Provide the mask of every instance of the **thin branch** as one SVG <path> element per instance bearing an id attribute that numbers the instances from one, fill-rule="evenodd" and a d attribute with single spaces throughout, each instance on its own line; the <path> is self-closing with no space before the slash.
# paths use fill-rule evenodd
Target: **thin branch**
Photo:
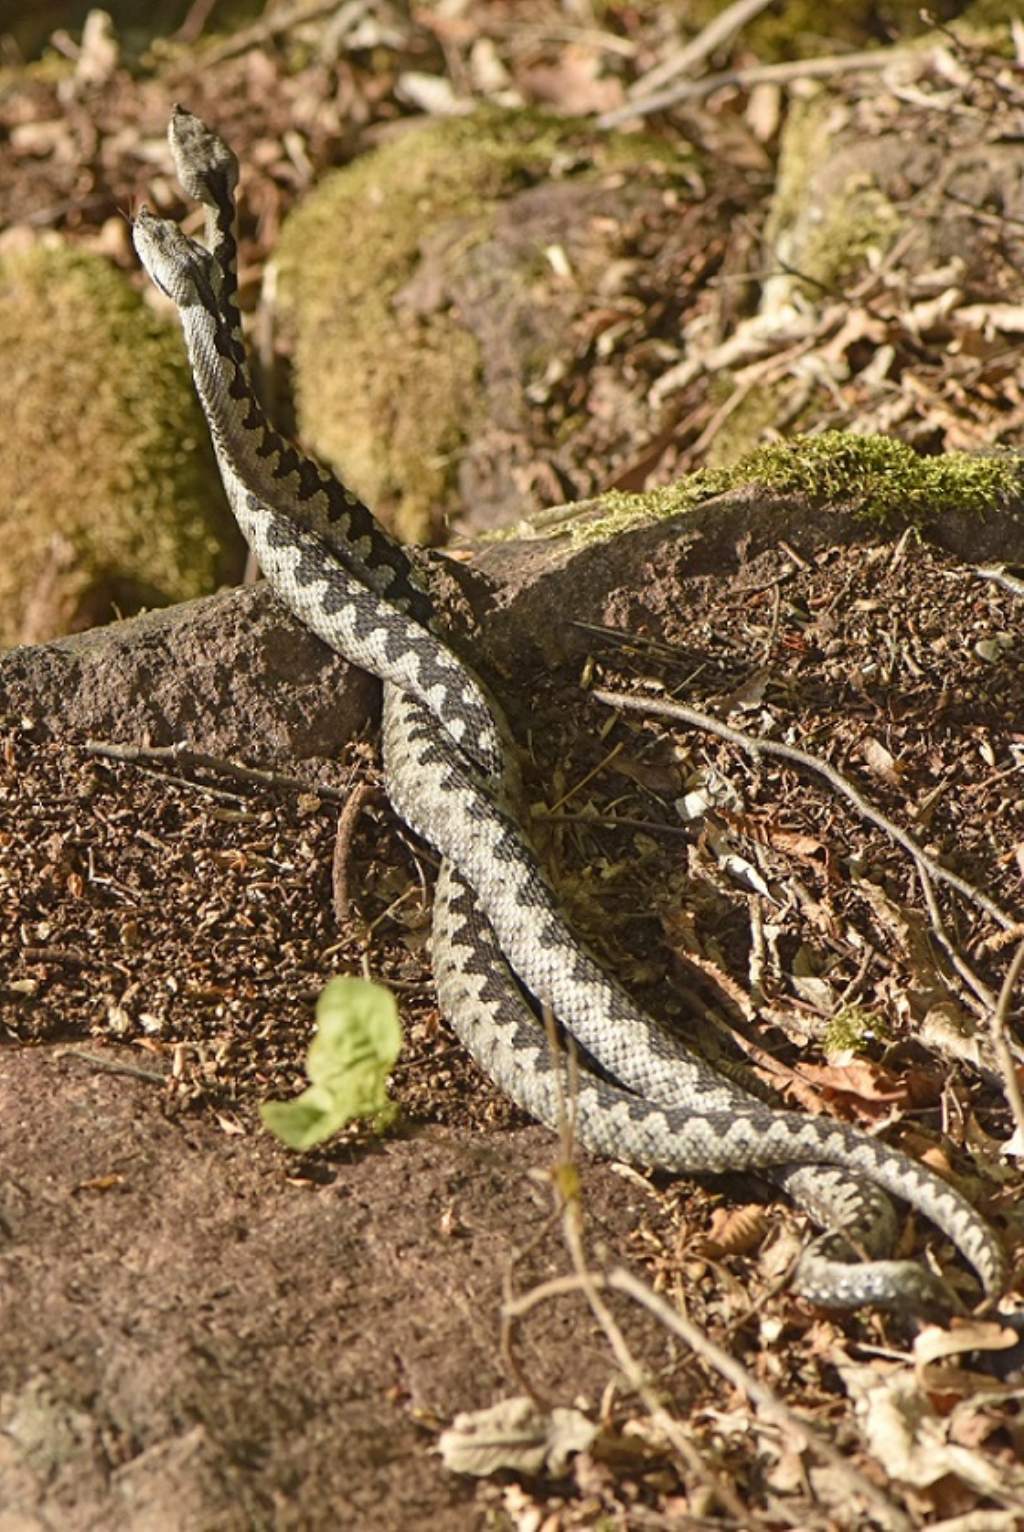
<path id="1" fill-rule="evenodd" d="M 169 1078 L 167 1074 L 124 1062 L 109 1059 L 69 1047 L 63 1047 L 55 1050 L 54 1057 L 60 1059 L 70 1059 L 96 1070 L 108 1073 L 124 1075 L 154 1084 L 165 1085 Z"/>
<path id="2" fill-rule="evenodd" d="M 981 1014 L 990 1014 L 995 1003 L 994 994 L 961 955 L 947 932 L 932 880 L 926 867 L 918 860 L 915 866 L 935 936 L 953 966 L 975 998 L 975 1005 L 980 1006 Z"/>
<path id="3" fill-rule="evenodd" d="M 1018 946 L 1003 982 L 997 1003 L 992 1013 L 991 1024 L 992 1041 L 1002 1070 L 1006 1093 L 1015 1121 L 1018 1133 L 1024 1142 L 1024 1103 L 1015 1065 L 1007 1039 L 1007 1024 L 1012 993 L 1024 963 L 1024 940 Z"/>
<path id="4" fill-rule="evenodd" d="M 238 780 L 250 785 L 312 794 L 344 804 L 350 796 L 348 792 L 328 785 L 307 781 L 291 775 L 248 765 L 195 750 L 180 742 L 167 746 L 134 746 L 89 739 L 82 746 L 86 753 L 146 767 L 151 762 L 167 761 L 191 769 L 200 769 Z M 183 785 L 214 793 L 207 783 L 194 783 L 185 778 L 178 778 Z M 237 802 L 239 795 L 223 794 Z"/>
<path id="5" fill-rule="evenodd" d="M 544 817 L 549 818 L 559 812 L 565 804 L 571 800 L 586 785 L 605 769 L 621 752 L 624 747 L 623 742 L 619 742 L 608 751 L 604 758 L 588 771 L 581 779 L 571 786 L 547 809 Z"/>
<path id="6" fill-rule="evenodd" d="M 751 735 L 733 728 L 710 715 L 682 704 L 595 690 L 592 695 L 609 706 L 674 720 L 712 733 L 756 757 L 765 754 L 783 759 L 823 777 L 838 793 L 847 798 L 862 815 L 883 830 L 925 868 L 935 880 L 945 882 L 983 910 L 1005 930 L 1018 924 L 987 895 L 956 873 L 944 867 L 925 852 L 911 835 L 870 804 L 853 783 L 829 763 L 797 747 Z"/>
<path id="7" fill-rule="evenodd" d="M 638 78 L 630 88 L 630 99 L 646 97 L 680 75 L 692 72 L 693 66 L 700 64 L 717 48 L 729 40 L 749 21 L 765 10 L 772 0 L 734 0 L 721 13 L 716 16 L 693 38 L 683 47 L 672 53 L 646 74 Z"/>
<path id="8" fill-rule="evenodd" d="M 741 1526 L 751 1526 L 750 1515 L 729 1483 L 706 1464 L 676 1419 L 667 1410 L 631 1352 L 621 1330 L 600 1295 L 603 1279 L 589 1268 L 583 1244 L 583 1210 L 581 1181 L 575 1158 L 575 1129 L 579 1079 L 578 1056 L 570 1038 L 568 1053 L 563 1050 L 552 1011 L 545 1004 L 543 1018 L 556 1083 L 559 1153 L 551 1178 L 554 1191 L 554 1216 L 561 1212 L 563 1235 L 574 1269 L 574 1277 L 563 1279 L 571 1284 L 565 1291 L 582 1291 L 617 1360 L 620 1369 L 679 1458 Z M 513 1343 L 514 1321 L 528 1310 L 535 1287 L 523 1300 L 511 1297 L 511 1267 L 506 1270 L 501 1315 L 501 1351 L 517 1377 L 535 1397 L 517 1361 Z M 541 1284 L 546 1293 L 551 1284 Z"/>
<path id="9" fill-rule="evenodd" d="M 192 46 L 201 35 L 217 0 L 193 0 L 183 22 L 172 36 L 174 41 L 186 46 Z"/>
<path id="10" fill-rule="evenodd" d="M 582 1243 L 579 1201 L 566 1205 L 563 1221 L 563 1232 L 578 1283 L 615 1356 L 617 1362 L 628 1382 L 643 1402 L 654 1424 L 659 1428 L 681 1459 L 711 1492 L 722 1507 L 742 1526 L 750 1527 L 761 1522 L 761 1518 L 753 1519 L 751 1509 L 743 1505 L 732 1486 L 705 1463 L 689 1440 L 681 1425 L 662 1404 L 657 1393 L 634 1357 L 619 1326 L 601 1295 L 605 1283 L 598 1274 L 589 1269 Z"/>
<path id="11" fill-rule="evenodd" d="M 850 1489 L 870 1503 L 889 1526 L 900 1532 L 910 1532 L 910 1524 L 894 1504 L 856 1469 L 828 1441 L 820 1437 L 812 1424 L 789 1409 L 768 1386 L 760 1382 L 701 1330 L 626 1270 L 618 1267 L 607 1275 L 588 1271 L 585 1283 L 577 1273 L 550 1279 L 503 1306 L 503 1316 L 517 1320 L 548 1299 L 587 1289 L 619 1291 L 646 1308 L 693 1352 L 751 1400 L 764 1414 L 789 1433 L 796 1433 L 808 1447 L 839 1474 Z M 742 1513 L 740 1523 L 745 1524 L 749 1513 Z"/>
<path id="12" fill-rule="evenodd" d="M 258 46 L 295 27 L 317 19 L 337 10 L 337 0 L 311 0 L 311 3 L 293 5 L 290 9 L 274 11 L 272 15 L 236 32 L 225 40 L 202 50 L 199 58 L 204 69 Z M 183 67 L 187 70 L 195 70 L 197 60 L 190 56 Z"/>
<path id="13" fill-rule="evenodd" d="M 630 829 L 649 834 L 692 843 L 695 837 L 693 831 L 682 826 L 609 814 L 587 813 L 569 814 L 534 810 L 531 817 L 546 824 L 576 824 L 597 829 L 623 830 Z"/>
<path id="14" fill-rule="evenodd" d="M 741 70 L 732 70 L 706 76 L 699 80 L 686 82 L 598 116 L 597 127 L 607 129 L 687 101 L 700 98 L 730 85 L 743 90 L 762 83 L 788 83 L 799 79 L 822 78 L 859 70 L 880 70 L 894 64 L 926 61 L 928 55 L 921 50 L 901 49 L 880 49 L 869 51 L 757 66 Z"/>
<path id="15" fill-rule="evenodd" d="M 1009 573 L 1003 564 L 994 564 L 985 566 L 976 566 L 973 571 L 978 577 L 995 582 L 1013 594 L 1019 596 L 1024 596 L 1024 581 Z"/>
<path id="16" fill-rule="evenodd" d="M 349 914 L 348 866 L 354 832 L 363 808 L 372 791 L 369 784 L 364 781 L 356 784 L 350 792 L 338 819 L 331 870 L 332 896 L 335 919 L 339 927 L 344 925 Z"/>
<path id="17" fill-rule="evenodd" d="M 785 1431 L 798 1433 L 812 1450 L 839 1476 L 852 1492 L 862 1497 L 890 1527 L 909 1531 L 911 1524 L 893 1502 L 874 1484 L 851 1465 L 846 1457 L 817 1433 L 811 1424 L 793 1411 L 769 1388 L 757 1379 L 694 1324 L 624 1268 L 617 1268 L 607 1275 L 608 1286 L 626 1295 L 645 1308 L 691 1349 L 705 1360 L 729 1382 L 744 1393 L 753 1404 Z"/>

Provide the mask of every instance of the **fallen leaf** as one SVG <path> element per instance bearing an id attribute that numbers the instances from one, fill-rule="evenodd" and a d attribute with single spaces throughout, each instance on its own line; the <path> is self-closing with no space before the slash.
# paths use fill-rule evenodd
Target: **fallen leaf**
<path id="1" fill-rule="evenodd" d="M 995 332 L 1015 334 L 1024 332 L 1024 305 L 1004 303 L 983 303 L 963 306 L 957 310 L 956 317 L 958 323 L 963 323 L 974 332 L 983 328 L 986 335 L 990 336 Z"/>
<path id="2" fill-rule="evenodd" d="M 713 1211 L 710 1227 L 702 1240 L 695 1242 L 695 1246 L 712 1257 L 747 1254 L 759 1246 L 771 1226 L 770 1216 L 762 1206 L 754 1204 L 738 1208 L 718 1208 Z"/>
<path id="3" fill-rule="evenodd" d="M 889 751 L 876 739 L 869 737 L 862 742 L 861 753 L 866 765 L 873 774 L 890 785 L 896 786 L 900 785 L 900 773 L 897 761 Z"/>
<path id="4" fill-rule="evenodd" d="M 126 1183 L 126 1179 L 123 1175 L 115 1173 L 96 1176 L 77 1183 L 73 1189 L 75 1192 L 84 1191 L 107 1191 L 122 1186 Z"/>
<path id="5" fill-rule="evenodd" d="M 567 116 L 591 115 L 614 110 L 624 99 L 623 84 L 617 77 L 605 72 L 603 57 L 598 51 L 584 45 L 570 44 L 561 51 L 556 63 L 536 65 L 524 71 L 520 86 L 542 102 L 557 103 L 558 111 Z"/>
<path id="6" fill-rule="evenodd" d="M 950 1474 L 980 1493 L 1005 1503 L 1011 1495 L 1024 1493 L 1024 1470 L 1011 1468 L 1005 1459 L 997 1462 L 948 1439 L 947 1423 L 937 1414 L 912 1371 L 904 1368 L 887 1371 L 877 1362 L 871 1365 L 843 1364 L 838 1369 L 843 1382 L 855 1404 L 861 1431 L 869 1451 L 893 1480 L 927 1490 Z"/>
<path id="7" fill-rule="evenodd" d="M 1002 1325 L 996 1320 L 956 1321 L 952 1329 L 928 1324 L 915 1338 L 912 1347 L 915 1361 L 919 1366 L 926 1366 L 938 1360 L 975 1351 L 998 1351 L 1011 1348 L 1020 1342 L 1014 1331 Z"/>
<path id="8" fill-rule="evenodd" d="M 325 1140 L 354 1118 L 370 1118 L 378 1132 L 391 1122 L 398 1108 L 388 1097 L 386 1083 L 403 1041 L 394 998 L 383 986 L 351 976 L 332 979 L 322 990 L 316 1007 L 317 1029 L 308 1051 L 306 1068 L 311 1084 L 297 1097 L 288 1101 L 266 1101 L 259 1107 L 263 1124 L 291 1149 L 306 1150 Z"/>
<path id="9" fill-rule="evenodd" d="M 396 95 L 430 116 L 447 116 L 464 115 L 472 111 L 473 103 L 467 98 L 458 95 L 450 81 L 441 76 L 423 72 L 405 71 L 396 80 Z"/>
<path id="10" fill-rule="evenodd" d="M 448 1471 L 484 1478 L 502 1470 L 511 1470 L 532 1476 L 545 1472 L 560 1478 L 573 1454 L 589 1449 L 599 1431 L 579 1410 L 557 1407 L 544 1413 L 528 1397 L 519 1396 L 501 1401 L 488 1409 L 458 1414 L 452 1426 L 439 1437 L 439 1452 Z"/>

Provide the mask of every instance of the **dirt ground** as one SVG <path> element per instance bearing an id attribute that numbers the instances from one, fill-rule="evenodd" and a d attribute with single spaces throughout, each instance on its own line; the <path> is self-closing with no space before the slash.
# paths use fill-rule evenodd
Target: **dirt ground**
<path id="1" fill-rule="evenodd" d="M 392 822 L 361 743 L 348 750 L 341 775 L 367 784 L 361 820 L 339 851 L 336 802 L 109 761 L 14 716 L 6 720 L 0 810 L 0 1021 L 8 1044 L 0 1054 L 0 1473 L 3 1532 L 23 1527 L 698 1526 L 714 1508 L 700 1475 L 671 1457 L 578 1293 L 539 1303 L 515 1341 L 516 1369 L 501 1350 L 501 1298 L 572 1269 L 553 1210 L 554 1139 L 523 1122 L 477 1073 L 437 1017 L 427 969 L 423 855 Z M 539 679 L 531 692 L 536 799 L 563 806 L 542 830 L 575 919 L 660 1015 L 712 1008 L 745 1031 L 733 1000 L 754 955 L 753 901 L 776 926 L 764 974 L 760 1060 L 797 1102 L 874 1126 L 951 1177 L 1010 1240 L 1019 1240 L 1019 1180 L 997 1161 L 1012 1126 L 977 1009 L 941 953 L 904 853 L 834 794 L 767 759 L 755 765 L 722 744 L 652 723 L 608 722 L 564 674 Z M 662 578 L 657 641 L 593 639 L 596 679 L 615 690 L 703 671 L 688 700 L 717 706 L 751 675 L 751 652 L 767 660 L 747 703 L 807 746 L 826 739 L 831 760 L 999 904 L 1018 906 L 1024 807 L 1019 781 L 1024 669 L 1016 643 L 1018 597 L 941 552 L 906 541 L 834 548 L 795 562 L 786 543 L 726 577 Z M 844 1368 L 906 1346 L 909 1332 L 875 1313 L 838 1319 L 813 1310 L 784 1287 L 800 1221 L 746 1182 L 701 1189 L 587 1162 L 582 1189 L 591 1261 L 633 1266 L 807 1418 L 821 1420 L 852 1463 L 869 1463 Z M 357 1128 L 321 1152 L 291 1156 L 259 1128 L 257 1103 L 298 1089 L 315 996 L 329 975 L 365 967 L 398 995 L 407 1041 L 393 1079 L 403 1122 L 381 1140 Z M 795 1442 L 750 1411 L 739 1394 L 638 1310 L 618 1305 L 627 1341 L 668 1409 L 686 1422 L 699 1461 L 731 1483 L 759 1526 L 781 1494 L 784 1524 L 831 1527 L 844 1486 L 787 1474 Z M 582 1405 L 635 1453 L 612 1461 L 585 1453 L 564 1481 L 469 1480 L 448 1474 L 437 1457 L 438 1433 L 455 1415 L 522 1392 L 524 1380 L 551 1403 Z M 677 807 L 684 788 L 727 781 L 722 822 L 769 888 L 762 900 L 725 874 L 707 836 L 683 831 Z M 980 912 L 939 890 L 947 936 L 996 990 L 1009 957 Z M 994 1410 L 982 1388 L 980 1452 L 1007 1471 L 1021 1445 L 1013 1405 Z M 826 1022 L 840 993 L 877 1021 L 853 1052 L 829 1051 Z M 973 1287 L 926 1226 L 906 1224 L 905 1250 L 929 1246 L 969 1300 Z M 926 1498 L 945 1510 L 969 1501 L 948 1476 Z"/>
<path id="2" fill-rule="evenodd" d="M 543 1223 L 551 1203 L 544 1181 L 552 1144 L 539 1129 L 518 1129 L 479 1139 L 451 1128 L 425 1126 L 343 1157 L 316 1174 L 290 1164 L 265 1141 L 227 1135 L 212 1116 L 168 1121 L 158 1086 L 50 1048 L 0 1054 L 4 1245 L 3 1436 L 0 1440 L 1 1526 L 213 1528 L 338 1526 L 461 1528 L 483 1522 L 473 1483 L 445 1475 L 433 1454 L 437 1428 L 459 1410 L 488 1404 L 507 1387 L 496 1348 L 501 1276 L 525 1232 Z M 594 1407 L 608 1378 L 608 1359 L 580 1298 L 543 1311 L 522 1337 L 523 1362 L 538 1387 L 556 1390 L 567 1374 Z M 588 1179 L 588 1199 L 613 1238 L 623 1239 L 643 1197 L 606 1169 Z M 669 1345 L 650 1326 L 633 1330 L 653 1364 L 669 1371 Z M 543 1279 L 559 1269 L 557 1242 L 528 1262 L 523 1275 Z M 103 1060 L 138 1069 L 134 1051 L 102 1048 Z"/>

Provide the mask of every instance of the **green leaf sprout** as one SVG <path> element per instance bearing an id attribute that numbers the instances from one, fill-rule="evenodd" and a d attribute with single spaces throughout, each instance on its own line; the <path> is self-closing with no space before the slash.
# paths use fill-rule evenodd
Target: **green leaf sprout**
<path id="1" fill-rule="evenodd" d="M 369 1118 L 374 1132 L 383 1131 L 394 1119 L 399 1108 L 387 1095 L 386 1081 L 400 1050 L 402 1035 L 395 1002 L 390 992 L 380 985 L 353 976 L 331 979 L 320 994 L 316 1010 L 316 1031 L 307 1054 L 306 1070 L 311 1085 L 291 1101 L 268 1101 L 259 1106 L 263 1124 L 290 1149 L 307 1150 L 327 1139 L 354 1118 Z"/>

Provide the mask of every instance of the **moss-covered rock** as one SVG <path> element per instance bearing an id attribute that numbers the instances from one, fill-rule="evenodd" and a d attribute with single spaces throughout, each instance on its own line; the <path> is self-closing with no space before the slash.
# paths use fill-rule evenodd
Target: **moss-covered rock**
<path id="1" fill-rule="evenodd" d="M 39 247 L 0 258 L 0 400 L 5 424 L 0 459 L 0 646 L 41 639 L 101 622 L 144 605 L 159 605 L 209 592 L 238 565 L 239 542 L 220 484 L 177 327 L 158 321 L 124 277 L 100 257 L 60 247 Z"/>
<path id="2" fill-rule="evenodd" d="M 1024 152 L 1011 131 L 1002 132 L 998 94 L 984 113 L 975 107 L 966 75 L 960 102 L 935 111 L 934 47 L 944 40 L 935 33 L 910 49 L 900 68 L 910 70 L 909 89 L 900 93 L 874 72 L 830 80 L 791 99 L 764 238 L 771 255 L 756 314 L 745 322 L 750 345 L 733 345 L 741 366 L 718 374 L 720 387 L 731 383 L 736 395 L 723 401 L 708 462 L 718 467 L 735 461 L 759 441 L 828 423 L 864 435 L 894 433 L 929 453 L 967 446 L 1022 446 L 1024 437 L 1016 420 L 988 402 L 1000 376 L 1000 352 L 1014 337 L 995 334 L 999 308 L 1016 302 L 1024 250 Z M 1011 33 L 1005 24 L 982 34 L 957 27 L 995 76 Z M 766 354 L 792 348 L 790 366 L 758 366 Z M 991 382 L 982 364 L 992 358 Z M 997 320 L 985 323 L 988 304 Z"/>
<path id="3" fill-rule="evenodd" d="M 763 309 L 801 301 L 826 301 L 885 255 L 903 228 L 902 220 L 890 193 L 898 178 L 914 175 L 921 182 L 934 171 L 940 151 L 931 146 L 923 163 L 898 133 L 867 135 L 854 129 L 848 105 L 823 91 L 792 108 L 783 135 L 775 189 L 765 234 L 783 270 L 766 284 Z"/>
<path id="4" fill-rule="evenodd" d="M 728 467 L 700 470 L 674 483 L 644 494 L 603 496 L 604 515 L 581 524 L 580 536 L 587 539 L 607 537 L 641 521 L 681 513 L 716 496 L 752 484 L 778 497 L 799 497 L 813 505 L 851 509 L 861 517 L 889 530 L 910 526 L 923 529 L 951 510 L 981 516 L 1019 505 L 1024 486 L 1024 460 L 1014 454 L 974 455 L 957 451 L 928 458 L 892 437 L 828 431 L 760 447 Z"/>
<path id="5" fill-rule="evenodd" d="M 650 181 L 678 177 L 685 158 L 638 135 L 594 137 L 585 126 L 532 113 L 488 110 L 411 129 L 323 181 L 284 225 L 277 257 L 281 311 L 293 334 L 299 432 L 404 538 L 434 541 L 459 503 L 457 484 L 463 451 L 489 418 L 504 432 L 504 454 L 516 442 L 539 447 L 525 398 L 534 384 L 541 388 L 550 363 L 572 345 L 569 293 L 592 278 L 577 265 L 574 234 L 615 222 L 615 209 L 627 209 L 647 167 Z M 605 208 L 570 196 L 558 211 L 537 205 L 548 187 L 559 185 L 576 193 L 611 180 L 617 185 Z M 599 262 L 602 275 L 615 263 L 606 239 Z M 566 439 L 553 433 L 542 442 L 555 455 Z M 560 426 L 569 435 L 579 424 L 568 411 Z M 523 216 L 512 218 L 508 207 L 518 196 Z M 477 499 L 474 486 L 461 486 L 464 499 Z"/>
<path id="6" fill-rule="evenodd" d="M 785 61 L 853 49 L 897 43 L 934 33 L 934 23 L 946 24 L 962 18 L 978 26 L 1006 25 L 1019 15 L 1019 0 L 940 0 L 924 9 L 916 0 L 831 0 L 826 13 L 820 0 L 781 0 L 744 24 L 741 43 L 760 62 Z M 725 9 L 730 0 L 690 0 L 684 17 L 688 33 L 694 35 Z"/>

